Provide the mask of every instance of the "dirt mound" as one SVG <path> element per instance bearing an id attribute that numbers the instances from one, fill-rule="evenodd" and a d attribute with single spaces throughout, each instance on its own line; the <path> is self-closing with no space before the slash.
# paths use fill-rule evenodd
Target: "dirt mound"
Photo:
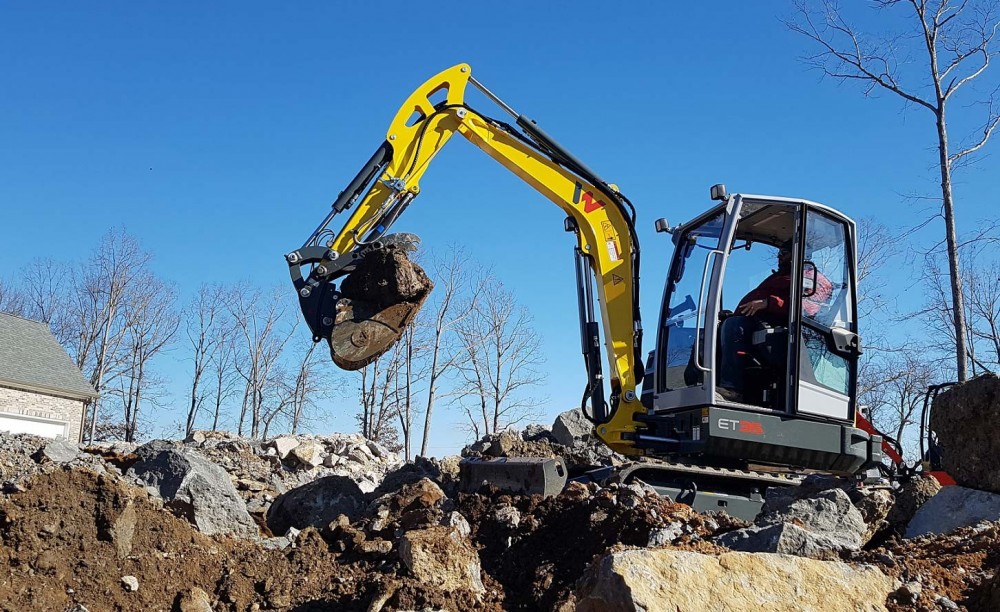
<path id="1" fill-rule="evenodd" d="M 397 609 L 494 610 L 552 610 L 568 602 L 588 566 L 608 553 L 629 548 L 666 548 L 718 555 L 726 551 L 713 543 L 717 536 L 748 526 L 725 515 L 704 515 L 660 497 L 643 484 L 569 484 L 558 497 L 506 495 L 493 491 L 459 495 L 455 489 L 456 466 L 453 461 L 409 463 L 391 473 L 376 492 L 355 494 L 358 504 L 351 517 L 332 514 L 302 531 L 289 530 L 286 538 L 237 539 L 227 536 L 206 536 L 188 521 L 171 513 L 162 500 L 120 473 L 135 457 L 113 453 L 65 462 L 18 457 L 39 455 L 36 440 L 25 440 L 0 451 L 18 484 L 0 495 L 0 565 L 6 569 L 0 578 L 0 611 L 89 609 L 94 610 L 179 609 L 180 601 L 208 601 L 214 610 L 393 610 Z M 904 584 L 886 603 L 892 610 L 941 608 L 954 602 L 971 610 L 993 609 L 1000 587 L 995 577 L 1000 569 L 1000 524 L 986 523 L 942 536 L 890 540 L 877 549 L 843 554 L 845 562 L 873 564 Z M 226 444 L 217 452 L 233 463 L 228 467 L 245 477 L 266 466 L 265 474 L 310 472 L 309 468 L 285 466 L 264 448 L 248 453 Z"/>
<path id="2" fill-rule="evenodd" d="M 884 572 L 900 580 L 905 586 L 886 602 L 890 610 L 897 611 L 920 609 L 937 610 L 943 597 L 970 610 L 997 610 L 983 603 L 993 596 L 988 579 L 1000 570 L 1000 523 L 984 523 L 973 527 L 964 528 L 943 536 L 928 536 L 907 540 L 897 539 L 873 550 L 856 553 L 848 557 L 851 561 L 877 564 Z"/>
<path id="3" fill-rule="evenodd" d="M 118 478 L 82 470 L 65 469 L 33 477 L 24 484 L 25 491 L 0 499 L 0 563 L 6 570 L 0 582 L 0 610 L 66 610 L 78 605 L 94 610 L 171 609 L 180 598 L 196 587 L 206 592 L 217 610 L 273 609 L 320 610 L 366 610 L 376 601 L 389 608 L 447 607 L 451 609 L 500 609 L 488 593 L 479 601 L 427 588 L 398 572 L 398 562 L 383 558 L 366 558 L 357 552 L 338 552 L 313 528 L 302 532 L 291 550 L 269 550 L 255 543 L 199 534 L 190 524 L 161 509 L 154 499 Z M 121 578 L 133 575 L 140 586 L 132 593 Z"/>
<path id="4" fill-rule="evenodd" d="M 92 610 L 170 609 L 196 589 L 204 591 L 217 610 L 245 610 L 255 605 L 268 609 L 482 609 L 549 609 L 566 596 L 591 559 L 618 545 L 672 545 L 706 551 L 716 549 L 702 539 L 732 526 L 726 521 L 700 515 L 635 486 L 574 485 L 557 498 L 464 495 L 452 500 L 432 481 L 424 479 L 373 501 L 363 518 L 353 524 L 343 517 L 321 529 L 309 528 L 298 534 L 292 547 L 275 551 L 258 542 L 200 534 L 191 524 L 163 509 L 162 502 L 118 476 L 76 468 L 63 468 L 25 480 L 21 491 L 0 498 L 0 564 L 9 569 L 0 583 L 0 610 L 66 610 L 80 604 Z M 422 569 L 414 566 L 413 543 L 438 535 L 456 540 L 461 551 L 475 551 L 483 568 L 475 589 L 446 588 L 418 578 Z M 126 577 L 135 577 L 139 587 L 133 591 Z M 441 543 L 429 542 L 429 550 Z"/>
<path id="5" fill-rule="evenodd" d="M 462 495 L 458 500 L 457 508 L 472 524 L 472 538 L 479 546 L 484 570 L 504 585 L 505 608 L 531 610 L 550 609 L 567 595 L 575 582 L 594 558 L 619 545 L 642 546 L 667 544 L 700 551 L 722 551 L 703 540 L 719 532 L 740 526 L 738 521 L 725 516 L 716 518 L 698 514 L 689 507 L 671 502 L 637 486 L 611 486 L 605 489 L 572 483 L 563 494 L 552 498 L 509 496 Z"/>

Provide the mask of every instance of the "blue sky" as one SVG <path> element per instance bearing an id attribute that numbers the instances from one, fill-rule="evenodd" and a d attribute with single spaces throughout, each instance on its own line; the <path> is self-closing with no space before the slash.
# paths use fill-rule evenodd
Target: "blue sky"
<path id="1" fill-rule="evenodd" d="M 669 251 L 669 240 L 651 229 L 658 216 L 681 222 L 709 207 L 708 187 L 722 181 L 733 191 L 804 197 L 831 205 L 857 218 L 871 215 L 896 228 L 915 218 L 916 210 L 901 194 L 930 194 L 937 184 L 929 114 L 884 95 L 866 99 L 855 87 L 822 79 L 797 59 L 809 50 L 807 41 L 787 31 L 780 21 L 792 8 L 783 2 L 627 3 L 581 1 L 444 4 L 315 2 L 281 3 L 5 3 L 0 16 L 0 278 L 15 278 L 19 267 L 35 256 L 85 257 L 108 227 L 124 226 L 155 254 L 154 268 L 188 296 L 203 282 L 251 278 L 260 285 L 288 283 L 282 254 L 299 245 L 327 212 L 329 204 L 380 142 L 390 119 L 408 93 L 431 74 L 460 62 L 470 62 L 477 78 L 543 127 L 631 198 L 638 208 L 646 327 L 653 330 Z M 577 403 L 584 379 L 579 353 L 570 236 L 563 233 L 561 212 L 470 145 L 456 138 L 422 180 L 422 194 L 395 229 L 420 233 L 426 246 L 462 245 L 523 297 L 543 335 L 548 372 L 546 420 Z M 989 178 L 997 175 L 997 159 L 988 157 L 958 178 L 960 229 L 968 230 L 997 206 Z M 442 451 L 461 444 L 455 413 L 443 412 L 434 445 Z M 354 407 L 341 401 L 330 408 L 329 429 L 352 429 Z M 894 280 L 908 303 L 921 299 L 905 269 Z M 876 33 L 889 27 L 860 11 L 858 24 Z M 186 367 L 178 355 L 164 369 L 182 379 Z"/>

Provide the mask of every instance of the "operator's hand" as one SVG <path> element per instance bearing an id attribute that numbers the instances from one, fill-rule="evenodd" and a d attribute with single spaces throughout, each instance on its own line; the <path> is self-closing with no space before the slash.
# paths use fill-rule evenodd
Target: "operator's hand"
<path id="1" fill-rule="evenodd" d="M 737 313 L 748 316 L 753 316 L 767 307 L 767 301 L 762 299 L 758 300 L 755 300 L 741 304 L 737 308 Z"/>

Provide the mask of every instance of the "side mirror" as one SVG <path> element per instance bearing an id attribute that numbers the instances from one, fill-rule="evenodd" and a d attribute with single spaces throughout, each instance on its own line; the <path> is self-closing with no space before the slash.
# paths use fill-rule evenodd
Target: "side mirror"
<path id="1" fill-rule="evenodd" d="M 668 221 L 664 218 L 660 218 L 655 221 L 654 224 L 655 231 L 658 233 L 672 233 L 672 230 L 669 225 Z"/>
<path id="2" fill-rule="evenodd" d="M 815 264 L 810 261 L 805 261 L 803 264 L 803 297 L 812 297 L 817 291 L 816 281 L 817 277 L 817 269 Z"/>
<path id="3" fill-rule="evenodd" d="M 710 196 L 712 200 L 717 201 L 722 201 L 728 199 L 728 193 L 725 184 L 715 184 L 710 189 Z"/>

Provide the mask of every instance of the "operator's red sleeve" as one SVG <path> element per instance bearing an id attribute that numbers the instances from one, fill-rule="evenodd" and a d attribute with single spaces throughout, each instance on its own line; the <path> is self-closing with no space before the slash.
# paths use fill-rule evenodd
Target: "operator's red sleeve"
<path id="1" fill-rule="evenodd" d="M 739 301 L 739 305 L 758 300 L 763 300 L 767 303 L 763 312 L 782 317 L 788 317 L 788 300 L 790 292 L 791 280 L 790 274 L 784 273 L 773 273 L 763 281 L 758 287 L 751 291 Z"/>

